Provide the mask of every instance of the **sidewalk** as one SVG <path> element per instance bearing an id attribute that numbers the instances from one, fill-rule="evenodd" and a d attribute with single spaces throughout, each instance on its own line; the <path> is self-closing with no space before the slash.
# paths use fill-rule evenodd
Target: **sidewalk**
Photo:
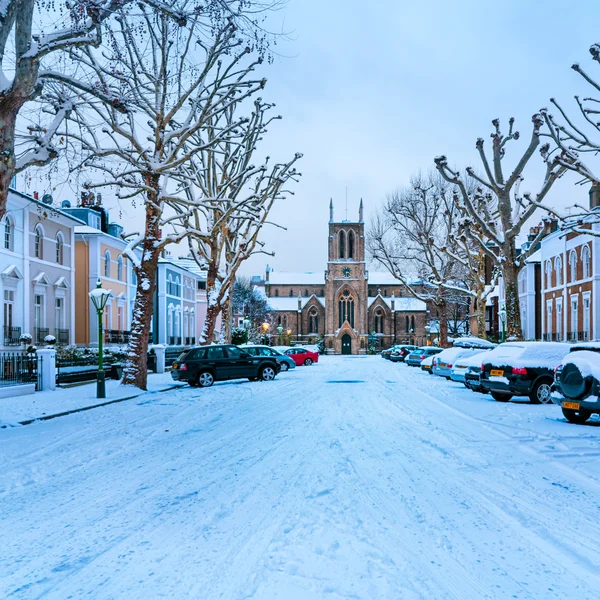
<path id="1" fill-rule="evenodd" d="M 69 388 L 58 388 L 54 391 L 46 391 L 24 396 L 0 399 L 0 426 L 10 426 L 52 415 L 80 409 L 116 400 L 137 397 L 143 394 L 164 391 L 178 385 L 172 379 L 169 372 L 161 374 L 148 374 L 148 392 L 144 392 L 132 387 L 121 386 L 118 381 L 106 380 L 106 399 L 96 399 L 96 386 L 95 382 Z"/>

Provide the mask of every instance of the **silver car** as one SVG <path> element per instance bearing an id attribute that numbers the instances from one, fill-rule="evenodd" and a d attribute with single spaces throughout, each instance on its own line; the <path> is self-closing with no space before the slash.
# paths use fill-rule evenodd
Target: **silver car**
<path id="1" fill-rule="evenodd" d="M 479 348 L 452 347 L 445 350 L 435 357 L 433 364 L 433 373 L 438 376 L 450 379 L 457 360 L 473 356 L 483 351 Z"/>

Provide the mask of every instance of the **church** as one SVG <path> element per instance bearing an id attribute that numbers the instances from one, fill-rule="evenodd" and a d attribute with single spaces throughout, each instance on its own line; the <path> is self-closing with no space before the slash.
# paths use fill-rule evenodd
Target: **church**
<path id="1" fill-rule="evenodd" d="M 294 342 L 313 343 L 324 337 L 326 352 L 334 354 L 366 354 L 370 336 L 380 350 L 396 343 L 426 344 L 430 313 L 426 303 L 411 296 L 402 284 L 386 272 L 369 272 L 365 252 L 365 225 L 363 215 L 363 203 L 361 199 L 357 220 L 335 221 L 333 200 L 330 205 L 327 266 L 323 273 L 308 272 L 304 273 L 274 272 L 267 266 L 264 280 L 265 292 L 272 311 L 274 329 L 280 327 Z"/>

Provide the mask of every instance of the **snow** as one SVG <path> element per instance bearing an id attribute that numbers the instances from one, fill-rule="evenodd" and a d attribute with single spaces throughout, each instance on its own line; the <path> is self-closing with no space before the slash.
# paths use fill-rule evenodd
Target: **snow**
<path id="1" fill-rule="evenodd" d="M 600 524 L 596 516 L 600 484 L 600 420 L 594 416 L 587 427 L 568 424 L 557 406 L 499 402 L 408 366 L 371 357 L 326 357 L 316 366 L 289 371 L 270 383 L 235 382 L 218 384 L 207 390 L 184 388 L 28 426 L 0 429 L 3 465 L 0 483 L 3 541 L 0 557 L 0 597 L 21 599 L 108 598 L 304 599 L 467 599 L 574 600 L 600 597 Z"/>
<path id="2" fill-rule="evenodd" d="M 394 297 L 394 310 L 397 312 L 401 312 L 405 311 L 410 312 L 422 312 L 426 311 L 426 303 L 414 297 Z M 382 300 L 391 310 L 391 305 L 392 297 L 383 297 L 379 296 L 377 297 L 368 297 L 368 304 L 369 308 L 375 301 Z"/>
<path id="3" fill-rule="evenodd" d="M 469 347 L 488 348 L 494 348 L 498 345 L 484 339 L 476 337 L 470 336 L 464 336 L 466 337 L 454 338 L 453 343 L 454 347 L 461 347 L 465 348 Z"/>
<path id="4" fill-rule="evenodd" d="M 298 297 L 268 297 L 268 306 L 274 311 L 298 311 Z M 301 304 L 301 309 L 305 307 L 307 303 L 311 300 L 312 296 L 302 297 L 300 300 Z M 323 306 L 325 306 L 325 297 L 315 297 Z"/>
<path id="5" fill-rule="evenodd" d="M 456 368 L 462 367 L 466 369 L 472 366 L 480 366 L 486 359 L 489 350 L 480 350 L 471 355 L 462 356 L 458 362 L 457 360 Z"/>
<path id="6" fill-rule="evenodd" d="M 275 285 L 324 285 L 325 281 L 324 272 L 283 272 L 271 271 L 269 274 L 269 279 L 268 284 Z"/>
<path id="7" fill-rule="evenodd" d="M 438 364 L 443 363 L 453 365 L 459 358 L 471 356 L 473 353 L 477 354 L 481 351 L 477 349 L 458 347 L 451 347 L 453 348 L 448 348 L 436 355 L 436 360 Z"/>
<path id="8" fill-rule="evenodd" d="M 584 378 L 590 376 L 600 381 L 600 355 L 599 353 L 587 350 L 580 350 L 569 353 L 562 362 L 563 365 L 570 364 L 577 366 Z"/>

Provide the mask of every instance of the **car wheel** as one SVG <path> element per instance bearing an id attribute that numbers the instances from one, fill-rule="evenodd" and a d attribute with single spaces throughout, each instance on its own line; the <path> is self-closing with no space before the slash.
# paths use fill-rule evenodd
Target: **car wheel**
<path id="1" fill-rule="evenodd" d="M 284 372 L 289 370 L 289 366 L 286 362 L 282 362 L 281 365 L 281 371 Z"/>
<path id="2" fill-rule="evenodd" d="M 266 366 L 262 368 L 260 375 L 260 379 L 263 381 L 272 381 L 275 377 L 276 376 L 276 372 L 274 368 L 270 366 Z"/>
<path id="3" fill-rule="evenodd" d="M 306 358 L 304 362 L 304 365 L 307 366 L 311 366 L 313 364 L 313 360 L 310 358 Z"/>
<path id="4" fill-rule="evenodd" d="M 214 382 L 214 375 L 209 371 L 205 371 L 198 374 L 197 380 L 197 385 L 204 388 L 211 387 Z"/>
<path id="5" fill-rule="evenodd" d="M 562 409 L 563 414 L 567 420 L 571 423 L 578 424 L 582 424 L 586 422 L 590 417 L 592 413 L 589 411 L 580 409 L 580 410 L 567 409 L 563 408 Z"/>
<path id="6" fill-rule="evenodd" d="M 551 383 L 548 381 L 541 381 L 536 384 L 533 389 L 529 396 L 531 403 L 538 404 L 552 404 L 551 395 Z"/>
<path id="7" fill-rule="evenodd" d="M 512 394 L 507 394 L 491 391 L 491 396 L 492 394 L 493 399 L 499 402 L 507 402 L 512 398 Z"/>

